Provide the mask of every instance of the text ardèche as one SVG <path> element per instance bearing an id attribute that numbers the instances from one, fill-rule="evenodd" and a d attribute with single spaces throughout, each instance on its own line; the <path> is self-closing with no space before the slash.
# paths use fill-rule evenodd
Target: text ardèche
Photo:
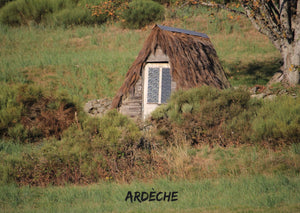
<path id="1" fill-rule="evenodd" d="M 128 191 L 126 197 L 125 196 L 125 201 L 136 202 L 136 201 L 142 203 L 140 202 L 150 201 L 148 202 L 155 201 L 162 202 L 160 201 L 170 202 L 177 201 L 178 199 L 178 193 L 177 191 L 171 192 L 155 192 L 154 190 L 150 192 L 140 192 L 136 191 L 134 192 Z"/>

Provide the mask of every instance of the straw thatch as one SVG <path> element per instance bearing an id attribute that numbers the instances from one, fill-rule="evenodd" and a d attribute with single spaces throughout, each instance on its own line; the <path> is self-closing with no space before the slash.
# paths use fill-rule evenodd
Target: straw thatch
<path id="1" fill-rule="evenodd" d="M 160 47 L 164 54 L 168 56 L 171 69 L 172 78 L 176 83 L 176 87 L 185 89 L 205 85 L 207 85 L 222 89 L 230 87 L 229 83 L 212 44 L 208 37 L 195 32 L 191 33 L 188 33 L 193 31 L 181 31 L 175 28 L 166 28 L 162 26 L 156 25 L 151 32 L 138 56 L 129 70 L 126 75 L 124 83 L 118 91 L 112 102 L 112 108 L 117 108 L 121 106 L 123 99 L 127 97 L 128 93 L 132 90 L 142 74 L 143 67 L 145 66 L 147 59 L 153 52 L 154 55 L 158 47 Z"/>

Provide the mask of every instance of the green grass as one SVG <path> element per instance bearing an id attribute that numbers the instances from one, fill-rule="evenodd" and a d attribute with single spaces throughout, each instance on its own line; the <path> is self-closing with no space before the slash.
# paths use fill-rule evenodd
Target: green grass
<path id="1" fill-rule="evenodd" d="M 1 44 L 0 65 L 0 81 L 12 83 L 20 82 L 23 83 L 30 81 L 42 85 L 50 90 L 54 88 L 65 90 L 71 95 L 76 96 L 82 101 L 89 99 L 107 96 L 112 97 L 120 85 L 123 78 L 138 52 L 140 47 L 132 44 L 139 43 L 141 35 L 133 31 L 125 31 L 115 28 L 108 28 L 104 27 L 78 27 L 74 29 L 65 30 L 61 28 L 56 29 L 44 28 L 5 28 L 0 31 Z M 119 31 L 116 35 L 114 31 Z M 114 39 L 110 38 L 114 35 Z"/>
<path id="2" fill-rule="evenodd" d="M 51 186 L 43 187 L 18 186 L 9 184 L 0 186 L 0 208 L 5 212 L 201 212 L 238 212 L 242 211 L 261 212 L 299 212 L 300 194 L 299 161 L 300 153 L 299 144 L 295 144 L 280 151 L 275 151 L 259 147 L 246 146 L 237 148 L 232 147 L 226 148 L 210 148 L 206 146 L 192 148 L 187 146 L 168 148 L 164 152 L 158 149 L 156 155 L 162 155 L 170 167 L 170 173 L 163 179 L 158 177 L 153 180 L 147 180 L 146 182 L 134 181 L 128 184 L 121 181 L 117 183 L 108 179 L 97 184 L 83 185 L 66 185 L 58 187 Z M 163 192 L 178 191 L 178 201 L 170 202 L 151 202 L 147 201 L 142 203 L 125 201 L 128 191 Z M 37 146 L 16 144 L 1 142 L 0 147 L 0 156 L 9 155 L 12 160 L 23 154 L 32 152 Z"/>
<path id="3" fill-rule="evenodd" d="M 264 175 L 268 176 L 277 175 L 285 175 L 291 177 L 299 176 L 300 166 L 299 144 L 294 144 L 279 151 L 275 151 L 257 146 L 226 147 L 226 148 L 219 147 L 209 148 L 209 146 L 190 147 L 186 146 L 168 147 L 163 150 L 156 150 L 155 156 L 157 155 L 166 161 L 169 169 L 168 177 L 173 180 L 180 180 L 185 179 L 194 180 L 210 178 L 220 178 L 231 177 L 229 178 L 245 177 L 255 175 Z"/>
<path id="4" fill-rule="evenodd" d="M 5 212 L 196 212 L 295 212 L 300 211 L 299 145 L 294 144 L 278 152 L 267 148 L 250 147 L 212 148 L 207 146 L 193 147 L 178 146 L 155 151 L 153 156 L 164 160 L 168 168 L 165 179 L 150 180 L 146 183 L 136 182 L 129 184 L 102 182 L 93 185 L 53 187 L 20 187 L 13 185 L 0 185 L 0 208 Z M 36 84 L 50 91 L 56 90 L 63 91 L 83 104 L 88 100 L 106 97 L 113 97 L 123 81 L 127 71 L 137 56 L 151 30 L 151 25 L 142 30 L 124 30 L 117 23 L 92 27 L 56 27 L 34 26 L 13 28 L 0 25 L 0 84 L 4 82 L 10 85 L 29 83 Z M 257 84 L 265 84 L 280 67 L 280 55 L 266 37 L 258 33 L 245 18 L 236 16 L 231 19 L 228 13 L 223 11 L 219 13 L 199 7 L 198 9 L 184 8 L 176 13 L 177 20 L 168 18 L 160 24 L 207 33 L 213 43 L 224 68 L 233 86 L 243 85 L 250 86 Z M 51 148 L 51 141 L 44 141 L 40 143 L 23 145 L 2 140 L 0 144 L 0 157 L 1 169 L 14 169 L 13 166 L 4 165 L 5 161 L 14 163 L 47 145 Z M 156 191 L 178 191 L 179 197 L 178 202 L 157 202 L 129 203 L 124 201 L 127 191 L 151 191 L 152 187 Z M 161 178 L 152 173 L 159 171 L 149 171 L 152 177 Z M 175 15 L 168 11 L 170 17 Z M 3 178 L 9 180 L 9 176 Z"/>
<path id="5" fill-rule="evenodd" d="M 120 86 L 128 69 L 136 58 L 143 44 L 150 32 L 151 26 L 144 30 L 123 30 L 116 24 L 114 25 L 103 25 L 96 27 L 84 27 L 80 26 L 67 28 L 56 28 L 37 26 L 13 28 L 5 26 L 0 26 L 0 81 L 12 83 L 21 82 L 32 82 L 42 85 L 50 90 L 56 88 L 67 91 L 70 95 L 78 97 L 82 102 L 91 99 L 106 97 L 112 97 Z M 227 18 L 228 12 L 217 13 L 216 18 L 209 17 L 210 11 L 203 9 L 194 10 L 193 16 L 174 20 L 171 24 L 169 19 L 159 24 L 163 24 L 207 33 L 214 45 L 232 85 L 244 85 L 251 86 L 257 84 L 265 84 L 279 68 L 279 54 L 267 38 L 258 33 L 247 20 L 241 17 L 235 17 L 231 20 Z"/>
<path id="6" fill-rule="evenodd" d="M 135 182 L 130 184 L 120 184 L 105 182 L 93 185 L 83 186 L 71 186 L 39 188 L 22 187 L 20 188 L 13 185 L 3 186 L 0 187 L 0 203 L 1 209 L 5 212 L 198 212 L 202 211 L 207 212 L 239 212 L 243 211 L 260 212 L 295 212 L 300 210 L 300 179 L 298 176 L 293 178 L 282 176 L 258 176 L 235 178 L 208 179 L 193 181 L 171 181 L 164 179 L 154 181 L 150 183 Z M 151 202 L 147 201 L 141 203 L 137 202 L 131 203 L 128 199 L 125 203 L 125 198 L 128 191 L 163 192 L 178 191 L 178 200 L 173 202 L 159 201 L 155 201 Z"/>
<path id="7" fill-rule="evenodd" d="M 268 38 L 257 32 L 248 20 L 243 17 L 222 10 L 218 12 L 214 10 L 201 7 L 196 8 L 191 7 L 189 8 L 183 8 L 177 12 L 177 17 L 182 21 L 179 23 L 174 23 L 176 27 L 191 29 L 200 32 L 206 33 L 210 38 L 215 47 L 216 50 L 225 71 L 228 75 L 230 81 L 233 86 L 243 85 L 250 86 L 257 84 L 263 85 L 267 83 L 274 73 L 280 69 L 280 54 L 271 43 Z"/>

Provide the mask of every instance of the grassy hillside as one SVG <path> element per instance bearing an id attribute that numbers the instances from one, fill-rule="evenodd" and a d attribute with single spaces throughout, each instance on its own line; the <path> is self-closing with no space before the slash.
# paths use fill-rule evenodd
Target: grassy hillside
<path id="1" fill-rule="evenodd" d="M 98 212 L 116 212 L 120 211 L 135 212 L 160 212 L 237 211 L 299 211 L 299 189 L 300 153 L 299 142 L 300 112 L 299 97 L 281 97 L 272 102 L 252 100 L 245 88 L 260 84 L 264 85 L 280 67 L 280 55 L 267 38 L 257 32 L 245 18 L 221 11 L 192 7 L 184 7 L 180 9 L 169 8 L 166 12 L 166 19 L 159 24 L 206 33 L 212 41 L 231 84 L 245 89 L 219 92 L 205 88 L 177 93 L 168 105 L 159 109 L 151 122 L 154 127 L 152 131 L 144 132 L 130 120 L 113 111 L 102 119 L 88 118 L 81 110 L 86 101 L 98 98 L 113 97 L 151 30 L 151 25 L 138 30 L 123 29 L 121 22 L 92 26 L 78 26 L 58 27 L 32 24 L 16 27 L 0 26 L 0 134 L 0 207 L 6 212 L 56 211 L 61 212 L 85 211 Z M 179 191 L 178 202 L 167 203 L 153 202 L 127 204 L 124 200 L 128 190 L 135 191 Z M 286 91 L 299 96 L 299 88 Z M 82 186 L 71 186 L 65 184 L 77 184 Z M 281 86 L 273 87 L 274 92 Z M 204 103 L 199 105 L 199 99 Z M 16 185 L 39 186 L 34 187 Z"/>
<path id="2" fill-rule="evenodd" d="M 112 97 L 121 84 L 128 69 L 134 60 L 151 30 L 151 26 L 142 30 L 125 30 L 116 25 L 102 25 L 97 27 L 76 27 L 68 29 L 57 28 L 53 29 L 41 27 L 25 27 L 13 28 L 1 26 L 0 30 L 1 52 L 0 67 L 1 73 L 0 80 L 6 82 L 20 83 L 31 82 L 50 89 L 56 88 L 67 91 L 70 95 L 75 96 L 83 101 L 95 98 Z M 244 85 L 251 86 L 257 84 L 265 84 L 269 79 L 279 68 L 279 54 L 266 37 L 263 36 L 253 29 L 248 21 L 241 17 L 235 17 L 228 19 L 229 14 L 222 11 L 212 17 L 206 9 L 189 10 L 193 11 L 183 11 L 178 15 L 181 19 L 167 20 L 161 24 L 207 33 L 214 45 L 232 85 Z"/>
<path id="3" fill-rule="evenodd" d="M 104 26 L 100 27 L 77 27 L 73 29 L 65 30 L 66 29 L 32 28 L 23 27 L 19 28 L 1 28 L 1 60 L 0 64 L 1 68 L 1 81 L 9 83 L 23 83 L 30 82 L 42 86 L 48 90 L 55 89 L 64 90 L 71 95 L 78 97 L 81 101 L 108 96 L 113 96 L 129 67 L 139 50 L 139 46 L 132 44 L 141 43 L 141 35 L 133 31 L 124 31 L 112 26 Z M 134 48 L 129 48 L 131 44 Z"/>

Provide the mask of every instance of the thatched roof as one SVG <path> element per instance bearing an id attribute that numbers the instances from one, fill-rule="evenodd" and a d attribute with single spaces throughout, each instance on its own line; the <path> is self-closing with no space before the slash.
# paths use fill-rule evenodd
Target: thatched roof
<path id="1" fill-rule="evenodd" d="M 122 104 L 122 99 L 126 97 L 131 89 L 133 89 L 136 83 L 141 76 L 142 70 L 146 63 L 147 59 L 153 52 L 154 55 L 158 47 L 160 47 L 164 54 L 168 56 L 171 69 L 172 79 L 176 82 L 177 88 L 190 88 L 205 85 L 207 85 L 222 89 L 230 87 L 229 83 L 217 56 L 217 54 L 209 38 L 205 34 L 169 27 L 156 25 L 151 32 L 138 56 L 128 71 L 123 84 L 118 91 L 112 102 L 112 108 L 117 108 Z"/>

